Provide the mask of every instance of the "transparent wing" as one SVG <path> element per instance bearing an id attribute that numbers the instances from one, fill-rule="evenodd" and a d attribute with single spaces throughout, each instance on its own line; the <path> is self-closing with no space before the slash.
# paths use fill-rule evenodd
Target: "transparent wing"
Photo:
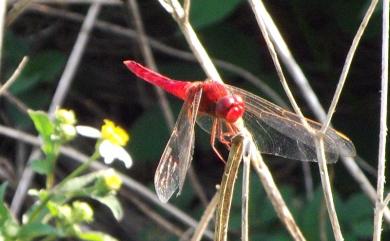
<path id="1" fill-rule="evenodd" d="M 154 179 L 155 187 L 158 197 L 163 202 L 167 202 L 176 190 L 179 189 L 178 195 L 180 194 L 190 162 L 191 162 L 194 148 L 194 127 L 202 93 L 201 89 L 195 91 L 191 91 L 181 110 L 170 138 L 164 151 L 156 171 Z"/>
<path id="2" fill-rule="evenodd" d="M 313 161 L 317 160 L 314 138 L 305 128 L 301 123 L 299 117 L 295 114 L 286 110 L 244 90 L 231 86 L 226 87 L 233 93 L 241 96 L 245 102 L 245 113 L 243 117 L 245 125 L 252 134 L 261 152 L 293 159 Z M 330 128 L 324 137 L 324 143 L 326 156 L 329 163 L 333 163 L 337 161 L 340 152 L 344 156 L 354 156 L 356 153 L 353 143 L 345 136 L 341 133 L 335 130 Z M 321 124 L 311 120 L 306 119 L 310 126 L 318 131 L 321 127 Z"/>

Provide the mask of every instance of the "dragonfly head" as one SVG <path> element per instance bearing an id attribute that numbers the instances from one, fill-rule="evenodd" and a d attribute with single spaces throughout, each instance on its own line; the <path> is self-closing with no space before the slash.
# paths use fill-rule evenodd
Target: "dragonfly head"
<path id="1" fill-rule="evenodd" d="M 215 111 L 217 116 L 226 120 L 227 122 L 232 123 L 236 122 L 243 115 L 245 110 L 244 106 L 244 102 L 240 95 L 228 95 L 219 99 L 216 104 L 216 108 Z"/>

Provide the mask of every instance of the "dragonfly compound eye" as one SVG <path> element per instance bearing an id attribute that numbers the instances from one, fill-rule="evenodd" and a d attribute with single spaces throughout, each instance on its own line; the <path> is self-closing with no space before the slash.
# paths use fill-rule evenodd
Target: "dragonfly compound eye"
<path id="1" fill-rule="evenodd" d="M 228 95 L 230 96 L 225 96 L 218 100 L 216 106 L 216 115 L 221 118 L 225 119 L 227 122 L 232 123 L 236 122 L 244 113 L 244 103 L 241 97 L 236 95 Z"/>

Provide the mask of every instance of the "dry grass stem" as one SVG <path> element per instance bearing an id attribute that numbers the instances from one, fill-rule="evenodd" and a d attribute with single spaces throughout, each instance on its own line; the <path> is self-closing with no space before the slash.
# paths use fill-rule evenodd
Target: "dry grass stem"
<path id="1" fill-rule="evenodd" d="M 251 150 L 250 145 L 253 143 L 250 143 L 250 139 L 246 137 L 243 140 L 243 153 L 242 158 L 243 162 L 242 197 L 241 226 L 241 240 L 244 241 L 249 241 L 249 210 L 250 180 L 250 172 L 251 164 L 250 160 L 251 156 Z"/>
<path id="2" fill-rule="evenodd" d="M 318 160 L 319 171 L 321 179 L 322 187 L 324 193 L 325 201 L 329 217 L 333 231 L 334 236 L 336 241 L 343 241 L 344 239 L 342 234 L 335 207 L 334 203 L 333 198 L 327 167 L 325 155 L 324 144 L 323 140 L 320 136 L 316 136 L 315 140 L 316 142 L 316 148 Z"/>
<path id="3" fill-rule="evenodd" d="M 258 11 L 260 16 L 262 16 L 265 25 L 270 37 L 276 48 L 278 55 L 295 82 L 296 82 L 301 91 L 302 96 L 306 99 L 307 104 L 311 107 L 311 111 L 312 110 L 319 120 L 324 121 L 326 117 L 326 114 L 319 101 L 316 95 L 310 85 L 302 70 L 294 58 L 276 25 L 264 5 L 262 1 L 258 1 L 256 11 Z"/>
<path id="4" fill-rule="evenodd" d="M 320 104 L 316 95 L 310 86 L 307 80 L 299 66 L 294 59 L 271 17 L 268 13 L 261 1 L 260 0 L 258 10 L 260 11 L 260 15 L 264 17 L 267 28 L 275 44 L 280 55 L 286 66 L 301 90 L 301 92 L 311 109 L 320 120 L 325 120 L 326 115 L 324 110 Z M 374 188 L 363 172 L 356 163 L 352 157 L 342 157 L 342 161 L 351 175 L 357 182 L 366 195 L 374 202 L 376 201 L 376 193 Z M 386 221 L 390 223 L 390 213 L 389 208 L 386 207 L 384 213 Z M 369 15 L 373 5 L 375 5 L 375 1 L 372 1 L 365 16 Z"/>
<path id="5" fill-rule="evenodd" d="M 386 149 L 387 127 L 387 119 L 388 97 L 388 85 L 389 41 L 389 0 L 383 0 L 382 17 L 382 52 L 381 95 L 380 120 L 379 148 L 378 153 L 378 164 L 377 187 L 377 196 L 375 205 L 374 220 L 374 224 L 373 241 L 381 241 L 382 224 L 384 208 L 386 202 L 384 200 L 385 171 L 386 157 Z"/>
<path id="6" fill-rule="evenodd" d="M 278 216 L 285 226 L 295 241 L 304 241 L 306 240 L 285 203 L 273 179 L 271 172 L 265 164 L 259 152 L 252 152 L 252 157 L 251 162 L 252 166 L 259 178 L 266 192 L 268 197 L 272 204 Z"/>
<path id="7" fill-rule="evenodd" d="M 296 101 L 295 100 L 293 95 L 289 87 L 278 58 L 274 45 L 271 40 L 267 29 L 265 25 L 263 17 L 260 10 L 261 6 L 259 0 L 249 0 L 253 12 L 254 12 L 256 19 L 261 31 L 266 43 L 278 75 L 284 90 L 294 110 L 299 117 L 302 123 L 309 132 L 314 134 L 314 132 L 307 122 Z"/>
<path id="8" fill-rule="evenodd" d="M 350 48 L 347 55 L 339 80 L 335 93 L 328 111 L 326 120 L 323 125 L 321 131 L 322 133 L 326 133 L 326 130 L 329 128 L 332 117 L 334 113 L 344 85 L 353 59 L 355 53 L 361 38 L 372 15 L 379 0 L 372 0 L 359 27 L 355 36 L 353 40 Z"/>
<path id="9" fill-rule="evenodd" d="M 192 27 L 188 21 L 188 16 L 186 16 L 189 12 L 186 13 L 183 8 L 177 0 L 168 0 L 169 3 L 163 0 L 158 0 L 168 13 L 169 12 L 178 24 L 192 51 L 198 61 L 209 78 L 214 81 L 223 82 L 217 70 L 211 60 Z"/>
<path id="10" fill-rule="evenodd" d="M 102 6 L 98 3 L 94 3 L 89 9 L 86 17 L 81 27 L 80 31 L 73 48 L 65 67 L 64 71 L 59 82 L 56 90 L 51 102 L 49 109 L 49 114 L 53 114 L 57 107 L 61 106 L 68 92 L 72 82 L 81 60 L 84 53 L 87 42 L 88 42 L 89 36 L 94 26 L 94 22 L 95 22 Z"/>
<path id="11" fill-rule="evenodd" d="M 22 14 L 27 7 L 32 1 L 33 0 L 21 0 L 17 2 L 16 2 L 13 7 L 9 11 L 6 18 L 6 22 L 5 24 L 6 26 L 10 26 L 17 18 L 20 14 Z M 6 3 L 6 0 L 2 0 L 5 1 Z"/>
<path id="12" fill-rule="evenodd" d="M 143 213 L 153 221 L 160 227 L 173 234 L 178 237 L 182 236 L 184 232 L 171 222 L 163 217 L 157 212 L 155 211 L 148 205 L 144 202 L 138 198 L 132 193 L 131 193 L 126 190 L 122 190 L 120 194 L 127 198 L 126 199 L 133 203 L 137 208 L 137 210 L 141 211 Z"/>
<path id="13" fill-rule="evenodd" d="M 15 70 L 11 76 L 6 82 L 6 83 L 0 86 L 0 96 L 11 86 L 18 77 L 19 76 L 21 72 L 24 68 L 28 61 L 28 57 L 26 55 L 19 64 L 17 68 Z"/>
<path id="14" fill-rule="evenodd" d="M 216 217 L 216 221 L 214 241 L 227 241 L 227 235 L 229 219 L 231 206 L 235 183 L 237 176 L 239 168 L 243 155 L 243 146 L 244 136 L 240 135 L 236 135 L 232 141 L 232 145 L 230 150 L 228 159 L 225 167 L 222 179 L 220 189 L 220 196 L 219 201 L 217 206 Z"/>
<path id="15" fill-rule="evenodd" d="M 307 104 L 311 107 L 311 109 L 318 119 L 325 121 L 326 117 L 326 114 L 318 99 L 303 72 L 293 57 L 281 35 L 272 19 L 262 3 L 263 2 L 259 2 L 260 6 L 258 9 L 260 11 L 260 15 L 264 18 L 267 29 L 275 45 L 282 60 L 300 89 L 303 96 L 306 100 Z M 349 157 L 345 157 L 341 157 L 343 163 L 350 174 L 360 186 L 364 193 L 369 197 L 372 202 L 376 203 L 376 192 L 373 186 L 359 166 L 357 164 L 353 158 Z M 384 213 L 387 222 L 390 223 L 390 211 L 388 207 L 386 207 Z"/>
<path id="16" fill-rule="evenodd" d="M 191 239 L 191 241 L 200 241 L 204 233 L 214 214 L 218 203 L 219 202 L 220 194 L 219 189 L 218 189 L 204 211 L 202 216 L 199 222 L 199 224 L 196 228 Z"/>

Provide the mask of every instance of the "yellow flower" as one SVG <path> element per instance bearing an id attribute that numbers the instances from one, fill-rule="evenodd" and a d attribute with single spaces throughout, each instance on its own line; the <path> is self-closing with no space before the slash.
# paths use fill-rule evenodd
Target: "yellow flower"
<path id="1" fill-rule="evenodd" d="M 104 122 L 105 124 L 101 127 L 102 139 L 109 140 L 112 144 L 121 146 L 125 146 L 129 140 L 129 136 L 125 130 L 120 127 L 115 125 L 112 121 L 105 119 Z"/>
<path id="2" fill-rule="evenodd" d="M 117 159 L 123 162 L 127 168 L 130 168 L 133 162 L 131 157 L 128 153 L 124 147 L 129 140 L 129 136 L 125 130 L 120 127 L 115 125 L 116 124 L 109 120 L 104 120 L 105 124 L 102 126 L 101 131 L 92 127 L 88 126 L 76 126 L 76 130 L 78 134 L 91 138 L 95 138 L 101 140 L 99 147 L 99 154 L 103 157 L 106 164 L 110 164 L 116 159 Z"/>

